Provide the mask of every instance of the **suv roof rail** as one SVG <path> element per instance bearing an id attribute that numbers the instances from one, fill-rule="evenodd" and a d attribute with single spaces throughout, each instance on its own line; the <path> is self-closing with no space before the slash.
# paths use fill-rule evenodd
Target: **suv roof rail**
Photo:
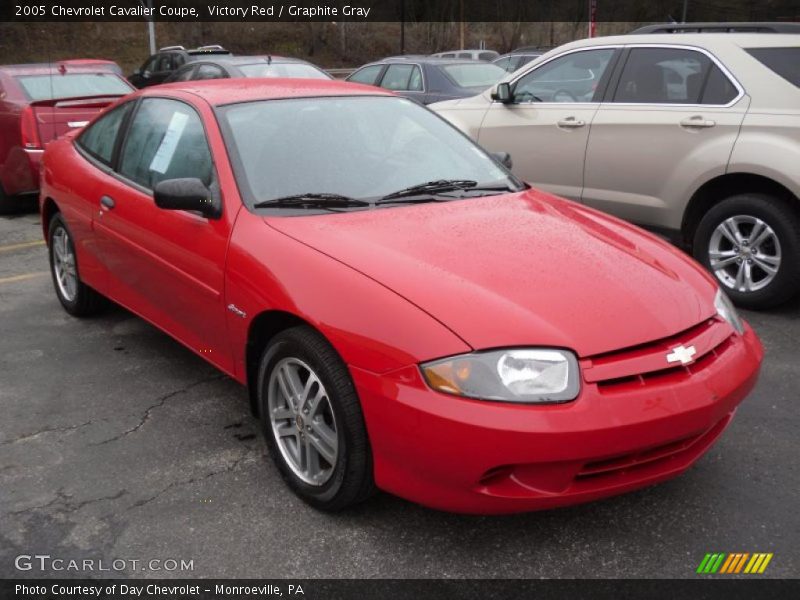
<path id="1" fill-rule="evenodd" d="M 197 48 L 197 50 L 215 50 L 224 51 L 225 49 L 224 47 L 218 44 L 213 44 L 211 45 L 204 45 Z"/>
<path id="2" fill-rule="evenodd" d="M 161 48 L 159 48 L 159 52 L 165 51 L 178 50 L 185 50 L 185 47 L 181 45 L 174 45 L 170 46 L 166 46 Z"/>
<path id="3" fill-rule="evenodd" d="M 662 33 L 790 33 L 800 34 L 800 23 L 790 22 L 691 22 L 689 23 L 667 23 L 644 26 L 631 31 L 630 34 Z"/>

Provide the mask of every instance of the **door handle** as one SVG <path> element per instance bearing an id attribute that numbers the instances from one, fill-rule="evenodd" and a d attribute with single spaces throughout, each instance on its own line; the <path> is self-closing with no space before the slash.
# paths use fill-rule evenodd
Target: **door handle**
<path id="1" fill-rule="evenodd" d="M 100 201 L 101 205 L 102 205 L 108 209 L 112 209 L 115 207 L 115 203 L 113 199 L 109 196 L 105 195 L 101 197 Z"/>
<path id="2" fill-rule="evenodd" d="M 684 119 L 680 121 L 680 126 L 687 128 L 709 128 L 715 126 L 716 122 L 713 120 L 705 119 L 700 115 L 696 115 L 689 118 Z"/>
<path id="3" fill-rule="evenodd" d="M 561 128 L 579 128 L 585 126 L 585 122 L 582 120 L 578 120 L 574 117 L 566 117 L 568 118 L 557 121 L 557 126 Z"/>

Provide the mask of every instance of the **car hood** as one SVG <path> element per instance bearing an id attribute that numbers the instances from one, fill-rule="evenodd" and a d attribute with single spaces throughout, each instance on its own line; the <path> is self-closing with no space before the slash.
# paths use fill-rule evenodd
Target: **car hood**
<path id="1" fill-rule="evenodd" d="M 574 203 L 532 190 L 517 194 L 326 215 L 264 218 L 268 225 L 358 271 L 389 288 L 439 320 L 475 349 L 509 346 L 549 346 L 570 348 L 583 357 L 628 347 L 673 335 L 714 315 L 715 283 L 699 266 L 666 243 L 630 225 Z"/>

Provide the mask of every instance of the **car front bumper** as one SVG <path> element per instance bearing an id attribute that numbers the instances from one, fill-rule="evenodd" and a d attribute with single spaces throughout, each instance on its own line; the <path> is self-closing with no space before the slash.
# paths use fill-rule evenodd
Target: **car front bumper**
<path id="1" fill-rule="evenodd" d="M 689 468 L 713 444 L 732 419 L 736 408 L 756 384 L 763 353 L 761 343 L 748 325 L 743 336 L 732 335 L 710 364 L 700 364 L 690 373 L 670 375 L 646 384 L 607 388 L 585 381 L 578 399 L 559 405 L 525 405 L 471 400 L 435 392 L 426 385 L 416 365 L 380 375 L 350 367 L 361 401 L 373 453 L 376 484 L 383 490 L 432 508 L 465 513 L 509 513 L 552 508 L 608 497 L 672 478 Z"/>

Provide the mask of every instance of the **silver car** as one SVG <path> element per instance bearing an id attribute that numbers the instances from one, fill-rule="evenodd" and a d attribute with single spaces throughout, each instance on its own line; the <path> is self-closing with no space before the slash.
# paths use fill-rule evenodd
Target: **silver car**
<path id="1" fill-rule="evenodd" d="M 669 235 L 687 249 L 715 275 L 730 296 L 743 307 L 764 308 L 785 301 L 800 289 L 800 35 L 731 33 L 620 35 L 577 41 L 552 50 L 477 97 L 434 104 L 430 107 L 474 138 L 490 152 L 511 152 L 515 173 L 536 186 Z"/>

